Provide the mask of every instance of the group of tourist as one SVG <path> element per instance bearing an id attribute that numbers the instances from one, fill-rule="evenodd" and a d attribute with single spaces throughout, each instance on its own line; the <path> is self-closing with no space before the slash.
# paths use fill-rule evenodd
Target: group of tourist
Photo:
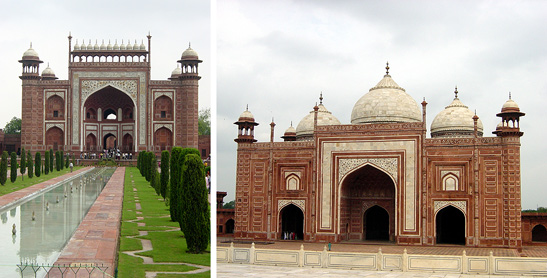
<path id="1" fill-rule="evenodd" d="M 125 160 L 132 159 L 133 157 L 133 153 L 129 152 L 130 153 L 122 152 L 118 149 L 106 149 L 101 152 L 96 152 L 90 153 L 84 152 L 80 154 L 80 159 L 106 159 L 110 158 L 118 160 L 122 159 Z"/>

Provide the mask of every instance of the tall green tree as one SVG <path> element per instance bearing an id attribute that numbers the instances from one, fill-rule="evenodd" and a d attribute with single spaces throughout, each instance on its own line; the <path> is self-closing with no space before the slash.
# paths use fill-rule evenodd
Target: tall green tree
<path id="1" fill-rule="evenodd" d="M 60 151 L 60 168 L 61 170 L 64 169 L 64 152 L 62 151 Z"/>
<path id="2" fill-rule="evenodd" d="M 34 173 L 33 158 L 30 151 L 28 151 L 27 159 L 28 173 L 28 177 L 31 178 L 33 177 Z M 24 155 L 23 153 L 22 155 Z"/>
<path id="3" fill-rule="evenodd" d="M 26 172 L 27 165 L 26 160 L 26 156 L 24 154 L 26 153 L 24 148 L 21 149 L 21 150 L 20 163 L 20 172 L 22 175 L 22 180 L 24 180 L 24 176 Z"/>
<path id="4" fill-rule="evenodd" d="M 70 161 L 70 156 L 68 153 L 65 158 L 65 166 L 64 164 L 65 168 L 67 168 L 68 170 Z"/>
<path id="5" fill-rule="evenodd" d="M 155 190 L 157 195 L 160 195 L 160 184 L 159 180 L 160 179 L 156 179 L 156 175 L 159 178 L 159 174 L 157 168 L 158 168 L 157 161 L 155 154 L 156 153 L 151 152 L 149 153 L 150 157 L 150 170 L 149 168 L 150 174 L 150 181 L 151 185 Z"/>
<path id="6" fill-rule="evenodd" d="M 173 147 L 171 151 L 170 170 L 170 181 L 169 200 L 170 216 L 172 221 L 178 222 L 179 218 L 178 219 L 179 214 L 178 207 L 181 202 L 180 197 L 180 190 L 179 190 L 182 185 L 182 161 L 183 163 L 182 150 L 184 150 L 180 147 Z"/>
<path id="7" fill-rule="evenodd" d="M 36 152 L 35 157 L 35 175 L 36 177 L 40 177 L 41 175 L 41 156 L 40 152 Z"/>
<path id="8" fill-rule="evenodd" d="M 7 134 L 20 134 L 21 132 L 21 118 L 13 117 L 6 125 L 4 129 L 4 133 Z"/>
<path id="9" fill-rule="evenodd" d="M 183 232 L 187 243 L 188 252 L 195 253 L 201 253 L 205 251 L 208 245 L 210 236 L 210 217 L 207 193 L 205 182 L 204 166 L 199 155 L 193 154 L 189 154 L 184 158 L 183 173 L 184 178 L 182 186 L 186 192 L 182 199 L 181 216 L 179 223 L 181 230 L 184 226 Z"/>
<path id="10" fill-rule="evenodd" d="M 11 163 L 10 179 L 13 184 L 16 181 L 17 177 L 17 171 L 18 167 L 17 162 L 17 154 L 14 152 L 12 152 L 11 155 L 11 159 L 10 163 Z"/>
<path id="11" fill-rule="evenodd" d="M 210 135 L 211 130 L 210 117 L 210 108 L 206 108 L 199 111 L 198 116 L 198 134 L 201 135 Z"/>
<path id="12" fill-rule="evenodd" d="M 8 153 L 7 151 L 3 151 L 0 162 L 0 184 L 3 185 L 6 183 L 7 179 L 7 171 L 8 157 Z"/>
<path id="13" fill-rule="evenodd" d="M 181 213 L 185 210 L 181 207 L 183 206 L 183 202 L 188 198 L 188 188 L 184 186 L 184 181 L 186 178 L 185 174 L 184 176 L 186 164 L 185 163 L 187 158 L 189 154 L 194 154 L 200 157 L 200 154 L 198 150 L 194 148 L 183 148 L 181 155 L 182 157 L 182 181 L 181 186 L 178 187 L 179 193 L 178 193 L 180 200 L 184 200 L 180 203 L 178 203 L 178 211 L 181 212 L 178 216 L 178 219 L 182 226 L 183 225 L 187 222 L 181 222 L 181 219 L 185 216 Z M 199 168 L 203 171 L 205 171 L 203 167 Z"/>
<path id="14" fill-rule="evenodd" d="M 55 163 L 56 171 L 60 171 L 61 169 L 61 155 L 59 151 L 56 151 L 55 154 Z"/>
<path id="15" fill-rule="evenodd" d="M 45 175 L 49 174 L 50 168 L 49 151 L 46 150 L 44 156 L 44 173 Z"/>
<path id="16" fill-rule="evenodd" d="M 161 174 L 160 181 L 161 185 L 160 186 L 160 193 L 161 195 L 164 199 L 165 200 L 167 192 L 169 181 L 169 165 L 170 167 L 169 160 L 169 151 L 165 150 L 163 150 L 161 156 Z"/>
<path id="17" fill-rule="evenodd" d="M 50 169 L 49 173 L 50 172 L 53 172 L 54 166 L 55 166 L 54 161 L 54 153 L 52 149 L 50 149 L 49 153 L 50 165 L 49 163 Z"/>

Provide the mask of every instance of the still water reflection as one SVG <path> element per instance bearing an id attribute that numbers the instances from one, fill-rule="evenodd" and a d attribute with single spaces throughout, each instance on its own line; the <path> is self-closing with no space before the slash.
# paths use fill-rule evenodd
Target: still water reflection
<path id="1" fill-rule="evenodd" d="M 115 168 L 96 168 L 81 175 L 62 182 L 54 188 L 30 199 L 18 206 L 9 208 L 0 212 L 0 277 L 21 277 L 19 269 L 16 265 L 21 263 L 44 264 L 53 264 L 68 241 L 87 213 L 114 172 Z M 24 273 L 24 277 L 34 277 L 34 273 L 29 267 Z M 46 274 L 42 269 L 37 277 L 42 277 Z M 14 223 L 16 232 L 14 236 L 13 231 Z"/>

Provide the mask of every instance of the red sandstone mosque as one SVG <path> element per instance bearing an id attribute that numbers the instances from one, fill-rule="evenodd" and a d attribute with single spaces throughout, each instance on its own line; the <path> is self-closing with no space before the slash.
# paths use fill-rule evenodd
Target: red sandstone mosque
<path id="1" fill-rule="evenodd" d="M 271 124 L 271 142 L 256 142 L 254 131 L 258 124 L 248 109 L 242 113 L 237 122 L 238 134 L 235 222 L 234 235 L 236 239 L 267 240 L 299 239 L 311 242 L 336 242 L 352 240 L 391 241 L 401 245 L 460 244 L 464 245 L 520 248 L 524 241 L 532 242 L 532 228 L 540 227 L 535 236 L 547 241 L 545 226 L 521 219 L 520 137 L 524 134 L 519 129 L 520 118 L 525 115 L 511 98 L 500 105 L 499 124 L 491 137 L 483 137 L 483 123 L 459 98 L 457 88 L 453 100 L 434 118 L 427 136 L 425 99 L 420 105 L 389 75 L 389 67 L 381 80 L 355 103 L 351 116 L 351 124 L 343 124 L 327 109 L 321 100 L 300 122 L 296 128 L 289 127 L 283 135 L 284 142 L 273 142 L 274 123 Z"/>
<path id="2" fill-rule="evenodd" d="M 25 51 L 21 60 L 22 68 L 22 117 L 21 146 L 33 152 L 41 152 L 50 149 L 74 153 L 93 152 L 116 148 L 124 152 L 135 152 L 146 150 L 159 152 L 172 146 L 198 147 L 198 66 L 201 62 L 196 51 L 189 47 L 182 54 L 178 66 L 167 80 L 150 80 L 151 36 L 147 35 L 147 40 L 131 42 L 115 41 L 90 42 L 86 45 L 84 41 L 72 45 L 72 36 L 68 36 L 68 51 L 69 73 L 68 80 L 59 80 L 49 66 L 40 73 L 39 67 L 42 62 L 38 54 L 32 47 Z"/>

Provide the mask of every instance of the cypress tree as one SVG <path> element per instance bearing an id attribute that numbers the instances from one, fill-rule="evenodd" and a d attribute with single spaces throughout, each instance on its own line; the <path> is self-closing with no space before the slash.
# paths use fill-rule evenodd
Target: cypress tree
<path id="1" fill-rule="evenodd" d="M 61 169 L 61 162 L 60 153 L 61 152 L 57 151 L 55 153 L 55 166 L 57 171 L 60 171 Z"/>
<path id="2" fill-rule="evenodd" d="M 26 156 L 24 154 L 26 153 L 24 148 L 22 148 L 21 153 L 22 155 L 20 157 L 20 172 L 22 175 L 22 180 L 24 180 L 24 176 L 26 172 L 27 165 L 26 160 Z"/>
<path id="3" fill-rule="evenodd" d="M 0 184 L 3 185 L 6 183 L 7 179 L 7 173 L 8 153 L 7 151 L 3 151 L 0 162 Z"/>
<path id="4" fill-rule="evenodd" d="M 11 163 L 10 179 L 13 184 L 16 181 L 17 177 L 17 167 L 18 169 L 17 160 L 17 154 L 14 152 L 12 152 L 11 155 L 11 159 L 10 163 Z"/>
<path id="5" fill-rule="evenodd" d="M 141 174 L 142 176 L 141 165 L 141 161 L 142 155 L 141 157 L 141 152 L 139 152 L 137 159 L 137 168 Z"/>
<path id="6" fill-rule="evenodd" d="M 62 151 L 60 151 L 60 168 L 61 170 L 64 169 L 64 152 Z"/>
<path id="7" fill-rule="evenodd" d="M 189 154 L 194 154 L 200 157 L 200 154 L 198 150 L 193 148 L 183 148 L 181 154 L 181 163 L 182 167 L 181 172 L 181 185 L 177 187 L 178 192 L 177 195 L 179 196 L 179 200 L 183 200 L 181 202 L 177 203 L 178 207 L 177 210 L 180 212 L 176 214 L 179 216 L 178 221 L 183 225 L 187 222 L 181 222 L 181 220 L 183 216 L 183 207 L 182 209 L 183 203 L 188 198 L 188 191 L 189 189 L 187 187 L 183 186 L 185 178 L 184 174 L 186 165 L 185 163 L 186 159 Z M 203 167 L 200 168 L 203 170 Z M 182 225 L 181 228 L 182 230 Z"/>
<path id="8" fill-rule="evenodd" d="M 35 175 L 36 177 L 40 177 L 41 175 L 41 156 L 40 152 L 36 152 L 35 157 Z"/>
<path id="9" fill-rule="evenodd" d="M 180 203 L 179 190 L 177 190 L 181 187 L 182 175 L 182 147 L 173 147 L 171 151 L 170 170 L 170 188 L 169 192 L 170 210 L 170 216 L 172 221 L 178 222 L 178 204 Z"/>
<path id="10" fill-rule="evenodd" d="M 168 184 L 169 182 L 169 153 L 167 150 L 163 150 L 161 156 L 161 176 L 160 181 L 161 179 L 160 192 L 161 196 L 165 199 L 166 197 Z"/>
<path id="11" fill-rule="evenodd" d="M 188 251 L 192 253 L 201 253 L 205 251 L 209 242 L 210 234 L 210 217 L 205 180 L 204 166 L 199 155 L 193 154 L 189 154 L 184 158 L 183 171 L 183 181 L 182 186 L 187 192 L 182 200 L 181 213 L 179 224 L 184 234 L 187 243 Z"/>
<path id="12" fill-rule="evenodd" d="M 155 190 L 157 195 L 159 196 L 160 194 L 160 186 L 161 186 L 159 177 L 159 173 L 157 169 L 158 165 L 157 164 L 157 160 L 155 155 L 152 151 L 150 154 L 151 155 L 151 159 L 150 170 L 151 174 L 150 175 L 151 185 Z"/>
<path id="13" fill-rule="evenodd" d="M 50 149 L 49 155 L 50 163 L 49 161 L 50 165 L 49 163 L 50 168 L 49 172 L 53 172 L 54 166 L 55 165 L 54 162 L 54 154 L 52 149 Z"/>
<path id="14" fill-rule="evenodd" d="M 34 173 L 33 158 L 30 151 L 28 151 L 27 159 L 28 173 L 28 177 L 31 178 L 33 177 Z"/>
<path id="15" fill-rule="evenodd" d="M 46 150 L 44 156 L 44 173 L 45 175 L 49 174 L 50 166 L 49 153 L 50 152 Z"/>

